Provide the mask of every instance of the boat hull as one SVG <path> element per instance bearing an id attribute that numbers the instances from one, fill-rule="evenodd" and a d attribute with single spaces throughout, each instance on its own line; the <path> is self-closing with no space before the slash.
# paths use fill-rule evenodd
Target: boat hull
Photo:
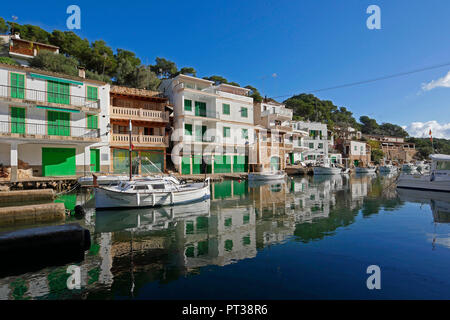
<path id="1" fill-rule="evenodd" d="M 397 188 L 415 189 L 422 190 L 450 192 L 450 180 L 441 180 L 437 178 L 433 181 L 431 181 L 431 175 L 408 175 L 402 174 L 399 178 L 397 182 Z"/>
<path id="2" fill-rule="evenodd" d="M 314 175 L 336 175 L 341 173 L 343 169 L 331 167 L 314 167 L 313 171 Z"/>
<path id="3" fill-rule="evenodd" d="M 251 181 L 266 181 L 281 180 L 285 178 L 286 176 L 286 174 L 285 173 L 281 174 L 257 174 L 251 173 L 248 175 L 248 179 Z"/>
<path id="4" fill-rule="evenodd" d="M 192 190 L 184 190 L 172 192 L 153 192 L 131 193 L 112 191 L 102 187 L 95 188 L 95 201 L 97 209 L 127 208 L 156 207 L 189 203 L 210 198 L 210 188 L 208 183 L 205 187 Z"/>
<path id="5" fill-rule="evenodd" d="M 376 172 L 376 168 L 371 168 L 357 167 L 355 170 L 356 173 L 374 173 Z"/>

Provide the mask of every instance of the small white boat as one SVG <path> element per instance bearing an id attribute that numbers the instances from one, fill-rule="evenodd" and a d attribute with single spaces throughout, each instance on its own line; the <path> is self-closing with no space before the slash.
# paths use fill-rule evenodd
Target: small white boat
<path id="1" fill-rule="evenodd" d="M 402 165 L 402 171 L 405 172 L 412 172 L 416 171 L 417 167 L 412 163 L 406 163 Z"/>
<path id="2" fill-rule="evenodd" d="M 408 174 L 402 173 L 399 177 L 397 184 L 397 188 L 401 188 L 418 189 L 424 190 L 439 191 L 450 192 L 450 155 L 436 154 L 430 156 L 432 161 L 431 166 L 431 173 L 424 174 L 417 172 L 414 174 Z"/>
<path id="3" fill-rule="evenodd" d="M 117 184 L 122 181 L 125 181 L 129 179 L 129 177 L 124 175 L 100 175 L 98 176 L 97 177 L 97 184 L 100 185 L 106 185 Z M 78 179 L 78 183 L 82 186 L 91 186 L 94 184 L 94 180 L 93 176 L 84 176 L 86 177 L 81 177 Z M 133 179 L 140 179 L 143 177 L 137 176 L 133 176 Z"/>
<path id="4" fill-rule="evenodd" d="M 313 169 L 314 175 L 334 175 L 341 174 L 343 170 L 342 169 L 342 168 L 324 165 L 319 165 L 321 166 L 315 166 Z"/>
<path id="5" fill-rule="evenodd" d="M 257 172 L 251 173 L 248 175 L 248 179 L 254 181 L 263 181 L 280 180 L 285 178 L 286 177 L 286 173 L 285 172 L 280 170 L 280 171 L 261 172 Z"/>
<path id="6" fill-rule="evenodd" d="M 386 164 L 379 167 L 379 172 L 382 173 L 393 173 L 397 172 L 398 168 L 395 166 L 391 164 Z"/>
<path id="7" fill-rule="evenodd" d="M 369 173 L 367 174 L 375 173 L 376 171 L 376 167 L 374 166 L 370 166 L 366 167 L 356 167 L 355 169 L 355 173 Z"/>
<path id="8" fill-rule="evenodd" d="M 202 183 L 182 184 L 174 177 L 169 176 L 167 177 L 155 177 L 143 180 L 131 181 L 124 181 L 114 186 L 95 186 L 95 204 L 97 209 L 109 208 L 138 207 L 156 207 L 168 205 L 183 204 L 210 198 L 210 178 L 205 179 Z"/>

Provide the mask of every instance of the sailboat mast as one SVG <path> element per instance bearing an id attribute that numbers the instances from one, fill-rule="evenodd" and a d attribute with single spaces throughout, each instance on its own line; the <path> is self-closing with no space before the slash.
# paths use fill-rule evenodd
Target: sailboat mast
<path id="1" fill-rule="evenodd" d="M 132 123 L 130 118 L 129 123 L 129 179 L 131 182 L 132 178 Z"/>

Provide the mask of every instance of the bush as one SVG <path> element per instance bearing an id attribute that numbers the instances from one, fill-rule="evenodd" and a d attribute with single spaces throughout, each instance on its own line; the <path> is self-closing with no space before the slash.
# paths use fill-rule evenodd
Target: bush
<path id="1" fill-rule="evenodd" d="M 16 62 L 16 61 L 9 57 L 0 57 L 0 63 L 5 64 L 14 65 L 18 65 L 20 64 Z"/>
<path id="2" fill-rule="evenodd" d="M 60 54 L 55 54 L 51 52 L 43 50 L 44 51 L 39 52 L 35 58 L 30 61 L 30 67 L 38 68 L 43 70 L 60 73 L 73 76 L 78 76 L 78 62 L 75 58 L 70 58 Z"/>

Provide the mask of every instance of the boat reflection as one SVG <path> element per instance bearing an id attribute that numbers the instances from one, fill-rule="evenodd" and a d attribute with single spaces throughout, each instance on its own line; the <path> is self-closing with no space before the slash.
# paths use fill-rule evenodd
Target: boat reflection
<path id="1" fill-rule="evenodd" d="M 400 199 L 404 201 L 423 204 L 429 204 L 433 214 L 434 221 L 437 223 L 450 223 L 450 199 L 448 193 L 435 191 L 428 191 L 408 189 L 398 189 L 397 191 Z"/>

